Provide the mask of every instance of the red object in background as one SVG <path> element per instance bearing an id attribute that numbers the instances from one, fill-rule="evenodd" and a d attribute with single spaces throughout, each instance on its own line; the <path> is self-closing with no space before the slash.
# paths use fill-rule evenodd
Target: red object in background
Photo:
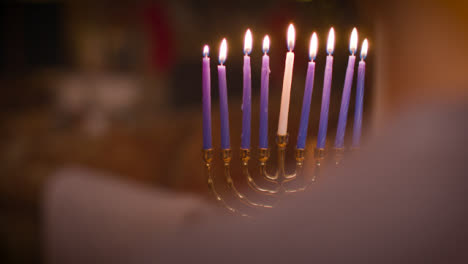
<path id="1" fill-rule="evenodd" d="M 150 57 L 151 65 L 156 71 L 169 72 L 173 65 L 175 57 L 174 46 L 173 33 L 169 23 L 169 21 L 165 11 L 159 3 L 152 3 L 144 6 L 143 15 L 144 21 L 150 42 Z"/>
<path id="2" fill-rule="evenodd" d="M 294 13 L 291 8 L 293 8 L 287 3 L 279 3 L 275 8 L 269 11 L 269 15 L 265 17 L 266 24 L 270 32 L 271 39 L 284 40 L 284 42 L 279 42 L 278 45 L 284 45 L 280 47 L 280 51 L 278 56 L 271 56 L 270 68 L 272 72 L 277 72 L 281 73 L 284 71 L 285 57 L 284 57 L 287 51 L 286 41 L 286 36 L 288 25 L 293 22 Z M 270 77 L 270 83 L 282 82 L 283 74 L 272 74 Z M 295 52 L 297 57 L 298 49 Z"/>

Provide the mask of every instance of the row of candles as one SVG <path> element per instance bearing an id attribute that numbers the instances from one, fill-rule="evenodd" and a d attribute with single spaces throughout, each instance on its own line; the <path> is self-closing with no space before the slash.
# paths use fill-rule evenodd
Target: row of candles
<path id="1" fill-rule="evenodd" d="M 241 142 L 241 149 L 250 149 L 251 127 L 251 79 L 250 54 L 252 50 L 252 36 L 251 31 L 247 30 L 244 42 L 243 87 L 242 112 L 243 111 Z M 333 68 L 333 56 L 335 41 L 335 33 L 332 27 L 329 32 L 327 46 L 327 54 L 323 86 L 321 111 L 318 136 L 316 148 L 321 149 L 325 148 L 328 122 L 328 117 Z M 313 32 L 310 42 L 309 55 L 310 59 L 307 71 L 301 116 L 296 148 L 301 149 L 305 148 L 308 126 L 310 107 L 315 75 L 315 60 L 318 48 L 318 41 L 317 34 Z M 354 27 L 350 39 L 350 53 L 345 78 L 335 144 L 335 148 L 343 148 L 351 89 L 353 80 L 358 40 L 357 31 Z M 286 57 L 279 119 L 277 135 L 287 135 L 287 128 L 294 59 L 295 31 L 293 24 L 288 27 L 287 40 L 288 51 Z M 225 63 L 227 55 L 227 40 L 223 39 L 220 46 L 219 57 L 218 74 L 221 126 L 221 149 L 230 149 L 229 119 L 227 92 L 226 69 Z M 268 148 L 268 101 L 270 68 L 268 55 L 270 43 L 268 35 L 263 39 L 263 51 L 261 75 L 259 148 Z M 204 45 L 203 54 L 202 84 L 203 122 L 203 149 L 212 149 L 211 126 L 211 89 L 209 47 Z M 358 70 L 356 100 L 352 146 L 359 147 L 361 134 L 365 72 L 365 60 L 368 48 L 368 42 L 366 38 L 362 45 Z"/>

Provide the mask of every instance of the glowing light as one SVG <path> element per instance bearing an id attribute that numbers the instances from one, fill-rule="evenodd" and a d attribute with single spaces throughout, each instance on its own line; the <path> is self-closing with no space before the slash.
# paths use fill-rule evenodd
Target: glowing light
<path id="1" fill-rule="evenodd" d="M 357 49 L 358 39 L 358 35 L 357 30 L 358 29 L 354 28 L 351 35 L 350 42 L 350 52 L 354 55 Z"/>
<path id="2" fill-rule="evenodd" d="M 368 41 L 366 38 L 363 42 L 361 49 L 361 59 L 363 60 L 367 57 L 368 49 Z"/>
<path id="3" fill-rule="evenodd" d="M 250 30 L 251 29 L 248 29 L 245 35 L 244 44 L 244 54 L 248 55 L 249 54 L 251 53 L 252 49 L 252 34 Z"/>
<path id="4" fill-rule="evenodd" d="M 209 49 L 208 45 L 205 45 L 203 49 L 203 56 L 206 57 L 209 55 Z"/>
<path id="5" fill-rule="evenodd" d="M 295 43 L 295 29 L 293 25 L 291 24 L 290 23 L 288 30 L 287 36 L 287 40 L 288 50 L 291 51 L 294 49 Z"/>
<path id="6" fill-rule="evenodd" d="M 220 47 L 219 56 L 219 60 L 220 64 L 224 64 L 225 61 L 227 56 L 227 42 L 225 38 L 224 38 L 221 43 Z"/>
<path id="7" fill-rule="evenodd" d="M 334 28 L 332 27 L 329 32 L 327 46 L 327 53 L 330 55 L 332 55 L 334 51 L 335 41 L 335 35 Z"/>
<path id="8" fill-rule="evenodd" d="M 311 37 L 309 50 L 309 54 L 310 60 L 315 60 L 317 54 L 318 46 L 318 41 L 317 34 L 314 32 Z"/>
<path id="9" fill-rule="evenodd" d="M 266 53 L 269 51 L 270 45 L 270 39 L 268 35 L 267 34 L 264 38 L 263 43 L 263 52 Z"/>

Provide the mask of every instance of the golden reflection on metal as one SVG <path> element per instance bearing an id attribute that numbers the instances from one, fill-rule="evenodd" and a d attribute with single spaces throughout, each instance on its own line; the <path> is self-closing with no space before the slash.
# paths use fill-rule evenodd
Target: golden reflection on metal
<path id="1" fill-rule="evenodd" d="M 274 175 L 269 174 L 267 168 L 268 161 L 270 157 L 270 150 L 267 148 L 258 148 L 258 158 L 259 172 L 262 178 L 267 182 L 274 185 L 274 188 L 266 188 L 257 183 L 252 176 L 249 169 L 249 162 L 251 158 L 251 153 L 250 149 L 240 149 L 240 158 L 243 176 L 246 178 L 248 185 L 251 189 L 260 194 L 273 197 L 277 199 L 283 195 L 296 193 L 304 191 L 315 181 L 323 166 L 326 155 L 325 149 L 315 149 L 314 154 L 314 172 L 306 176 L 303 172 L 306 154 L 305 149 L 295 149 L 295 160 L 296 162 L 295 171 L 291 173 L 287 173 L 285 168 L 286 160 L 286 150 L 288 142 L 288 135 L 278 135 L 276 139 L 278 164 Z M 231 149 L 222 149 L 222 156 L 225 179 L 228 187 L 235 197 L 245 205 L 252 208 L 265 208 L 269 209 L 274 207 L 274 205 L 253 201 L 237 189 L 231 176 L 231 167 L 232 153 Z M 205 169 L 207 173 L 208 185 L 216 200 L 231 212 L 237 214 L 244 216 L 249 216 L 243 213 L 229 205 L 225 201 L 217 192 L 214 185 L 214 176 L 212 175 L 213 149 L 204 150 Z M 335 163 L 340 164 L 344 156 L 344 149 L 335 149 Z M 289 188 L 287 185 L 294 182 L 300 182 L 293 185 L 301 185 L 297 188 Z"/>

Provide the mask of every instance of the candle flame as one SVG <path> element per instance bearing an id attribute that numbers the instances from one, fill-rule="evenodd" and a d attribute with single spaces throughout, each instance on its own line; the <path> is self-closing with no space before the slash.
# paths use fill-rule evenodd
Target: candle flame
<path id="1" fill-rule="evenodd" d="M 266 53 L 269 51 L 270 45 L 270 39 L 268 35 L 267 34 L 264 38 L 263 43 L 263 52 Z"/>
<path id="2" fill-rule="evenodd" d="M 329 32 L 327 46 L 327 53 L 330 55 L 332 55 L 334 51 L 335 39 L 335 35 L 334 28 L 332 27 Z"/>
<path id="3" fill-rule="evenodd" d="M 203 51 L 203 55 L 204 57 L 208 57 L 209 55 L 209 46 L 207 45 L 205 45 Z"/>
<path id="4" fill-rule="evenodd" d="M 358 41 L 358 35 L 357 30 L 358 29 L 354 28 L 351 35 L 350 42 L 350 51 L 352 55 L 354 55 L 357 49 Z"/>
<path id="5" fill-rule="evenodd" d="M 224 38 L 221 43 L 220 47 L 219 56 L 219 60 L 220 64 L 224 64 L 225 61 L 227 56 L 227 42 L 225 38 Z"/>
<path id="6" fill-rule="evenodd" d="M 367 57 L 368 49 L 368 41 L 366 38 L 363 42 L 361 49 L 361 59 L 363 60 Z"/>
<path id="7" fill-rule="evenodd" d="M 311 37 L 310 43 L 309 54 L 310 60 L 315 60 L 317 54 L 318 46 L 318 41 L 317 34 L 314 32 Z"/>
<path id="8" fill-rule="evenodd" d="M 252 49 L 252 34 L 249 28 L 246 32 L 244 42 L 244 54 L 247 55 L 251 53 Z"/>
<path id="9" fill-rule="evenodd" d="M 287 39 L 288 50 L 291 51 L 294 49 L 295 43 L 295 29 L 293 25 L 294 24 L 290 24 L 288 28 Z"/>

